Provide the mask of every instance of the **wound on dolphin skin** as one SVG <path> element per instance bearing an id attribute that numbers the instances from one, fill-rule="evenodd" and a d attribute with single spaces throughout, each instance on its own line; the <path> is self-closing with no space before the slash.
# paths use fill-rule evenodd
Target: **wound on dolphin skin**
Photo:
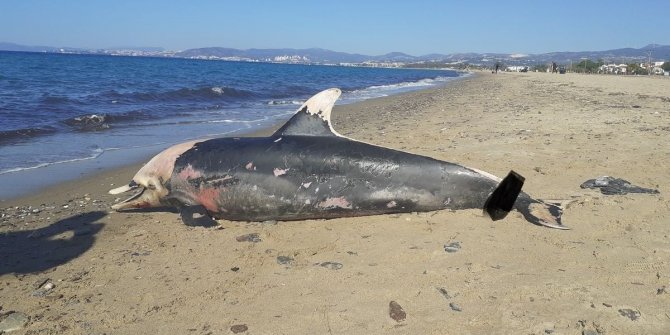
<path id="1" fill-rule="evenodd" d="M 188 164 L 184 169 L 179 172 L 178 177 L 185 180 L 195 179 L 200 177 L 202 176 L 200 172 L 195 170 L 194 169 L 191 164 Z"/>
<path id="2" fill-rule="evenodd" d="M 351 203 L 346 199 L 343 197 L 339 197 L 335 198 L 328 198 L 323 201 L 319 202 L 317 206 L 323 208 L 338 208 L 351 209 L 352 207 Z"/>
<path id="3" fill-rule="evenodd" d="M 285 169 L 275 168 L 273 171 L 274 176 L 276 177 L 284 175 L 290 170 L 289 168 Z"/>

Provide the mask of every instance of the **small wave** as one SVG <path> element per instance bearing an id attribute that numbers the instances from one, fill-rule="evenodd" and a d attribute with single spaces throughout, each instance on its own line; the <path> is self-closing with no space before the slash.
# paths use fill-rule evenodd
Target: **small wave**
<path id="1" fill-rule="evenodd" d="M 262 122 L 267 120 L 267 118 L 265 116 L 264 118 L 252 120 L 234 120 L 230 119 L 216 120 L 212 120 L 206 121 L 203 123 L 249 123 Z"/>
<path id="2" fill-rule="evenodd" d="M 63 96 L 56 96 L 50 95 L 46 94 L 48 95 L 44 95 L 40 101 L 42 104 L 49 105 L 57 105 L 66 104 L 72 102 L 73 102 L 70 98 Z"/>
<path id="3" fill-rule="evenodd" d="M 266 104 L 271 105 L 302 105 L 304 102 L 305 101 L 297 100 L 271 100 Z"/>
<path id="4" fill-rule="evenodd" d="M 56 132 L 56 128 L 52 127 L 39 127 L 37 128 L 30 128 L 4 131 L 0 131 L 0 145 L 9 144 L 31 139 L 36 137 L 41 136 L 52 134 Z"/>
<path id="5" fill-rule="evenodd" d="M 127 122 L 152 120 L 157 117 L 153 115 L 150 112 L 142 110 L 137 110 L 115 114 L 91 114 L 74 117 L 64 120 L 63 123 L 78 131 L 88 132 L 89 131 L 103 131 L 111 128 L 113 124 Z M 176 116 L 189 116 L 189 114 L 181 113 L 177 113 Z"/>
<path id="6" fill-rule="evenodd" d="M 151 102 L 157 101 L 162 102 L 209 101 L 245 100 L 257 96 L 252 92 L 223 86 L 215 86 L 211 87 L 191 88 L 182 88 L 174 90 L 170 90 L 161 92 L 139 92 L 121 93 L 114 90 L 102 93 L 102 98 L 115 104 L 123 103 L 128 104 Z"/>
<path id="7" fill-rule="evenodd" d="M 255 94 L 249 91 L 236 89 L 228 87 L 220 87 L 209 87 L 194 89 L 185 88 L 174 91 L 166 92 L 164 97 L 169 97 L 174 96 L 178 98 L 188 98 L 199 99 L 203 98 L 207 99 L 224 97 L 229 98 L 249 98 L 255 96 Z"/>
<path id="8" fill-rule="evenodd" d="M 135 110 L 121 113 L 113 114 L 107 114 L 106 116 L 107 122 L 111 123 L 131 121 L 152 120 L 157 117 L 148 111 L 142 110 Z M 177 113 L 176 116 L 188 116 L 191 114 L 183 113 Z"/>
<path id="9" fill-rule="evenodd" d="M 381 85 L 371 86 L 363 90 L 394 90 L 406 88 L 422 87 L 429 86 L 433 86 L 437 84 L 449 81 L 455 79 L 455 77 L 438 77 L 436 78 L 430 78 L 422 79 L 417 81 L 396 83 L 397 84 Z"/>
<path id="10" fill-rule="evenodd" d="M 435 86 L 443 84 L 458 78 L 460 77 L 444 77 L 440 76 L 435 78 L 428 78 L 415 81 L 402 82 L 393 84 L 383 85 L 375 85 L 360 89 L 345 92 L 346 95 L 342 98 L 342 103 L 347 103 L 386 96 L 420 89 L 422 88 Z"/>
<path id="11" fill-rule="evenodd" d="M 41 163 L 33 166 L 25 167 L 19 167 L 8 169 L 9 170 L 0 171 L 0 175 L 10 173 L 41 168 L 57 164 L 69 163 L 74 162 L 89 160 L 97 158 L 103 154 L 105 150 L 98 148 L 93 150 L 91 156 L 70 159 L 53 162 Z"/>
<path id="12" fill-rule="evenodd" d="M 77 130 L 82 131 L 97 131 L 111 128 L 108 122 L 108 116 L 105 114 L 89 114 L 91 115 L 86 115 L 74 117 L 63 121 L 65 124 Z"/>

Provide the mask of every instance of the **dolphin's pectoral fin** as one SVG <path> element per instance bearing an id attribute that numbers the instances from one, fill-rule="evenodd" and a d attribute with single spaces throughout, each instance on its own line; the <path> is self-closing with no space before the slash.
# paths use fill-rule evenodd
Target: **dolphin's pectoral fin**
<path id="1" fill-rule="evenodd" d="M 200 204 L 196 206 L 185 206 L 180 209 L 180 216 L 184 225 L 191 226 L 212 227 L 217 225 L 217 223 L 209 214 L 206 208 Z"/>
<path id="2" fill-rule="evenodd" d="M 484 208 L 485 213 L 494 221 L 502 219 L 513 209 L 516 200 L 522 188 L 525 178 L 513 171 L 510 171 L 508 175 L 502 180 L 486 201 Z"/>
<path id="3" fill-rule="evenodd" d="M 273 137 L 294 135 L 295 136 L 341 136 L 332 127 L 330 120 L 331 111 L 336 101 L 342 92 L 336 88 L 331 88 L 315 95 L 305 102 L 291 119 L 273 134 Z"/>

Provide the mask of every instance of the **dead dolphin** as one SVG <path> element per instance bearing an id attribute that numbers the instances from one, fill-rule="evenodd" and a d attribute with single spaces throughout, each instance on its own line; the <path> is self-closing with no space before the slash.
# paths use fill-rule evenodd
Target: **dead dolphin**
<path id="1" fill-rule="evenodd" d="M 270 137 L 229 137 L 187 142 L 175 145 L 158 154 L 139 170 L 128 185 L 111 190 L 112 195 L 140 188 L 139 193 L 111 207 L 116 210 L 165 206 L 174 206 L 186 212 L 205 212 L 212 218 L 243 221 L 294 220 L 373 215 L 390 213 L 481 208 L 494 220 L 502 219 L 515 207 L 530 223 L 560 229 L 568 229 L 561 222 L 562 209 L 557 205 L 532 198 L 520 190 L 525 179 L 513 171 L 503 180 L 485 172 L 432 158 L 360 142 L 338 134 L 332 127 L 330 120 L 331 109 L 342 92 L 338 89 L 329 89 L 315 95 L 299 108 L 296 114 Z"/>

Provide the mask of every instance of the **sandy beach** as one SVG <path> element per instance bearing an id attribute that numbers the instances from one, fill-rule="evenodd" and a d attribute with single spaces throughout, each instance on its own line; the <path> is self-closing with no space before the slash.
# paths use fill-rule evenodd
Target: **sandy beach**
<path id="1" fill-rule="evenodd" d="M 106 191 L 128 182 L 140 165 L 125 167 L 49 188 L 32 195 L 0 203 L 0 324 L 19 323 L 11 334 L 547 334 L 670 334 L 670 167 L 670 80 L 666 77 L 650 77 L 531 73 L 481 73 L 442 87 L 335 107 L 333 114 L 334 128 L 344 135 L 367 142 L 470 166 L 501 176 L 513 169 L 525 177 L 524 191 L 537 198 L 565 200 L 563 223 L 573 229 L 564 231 L 530 225 L 515 211 L 502 221 L 492 222 L 478 210 L 446 211 L 324 220 L 254 223 L 221 221 L 214 228 L 184 226 L 177 214 L 168 212 L 114 213 L 109 208 L 117 199 Z M 659 194 L 604 195 L 597 190 L 579 188 L 584 181 L 606 175 L 624 179 L 638 186 L 659 190 Z"/>

